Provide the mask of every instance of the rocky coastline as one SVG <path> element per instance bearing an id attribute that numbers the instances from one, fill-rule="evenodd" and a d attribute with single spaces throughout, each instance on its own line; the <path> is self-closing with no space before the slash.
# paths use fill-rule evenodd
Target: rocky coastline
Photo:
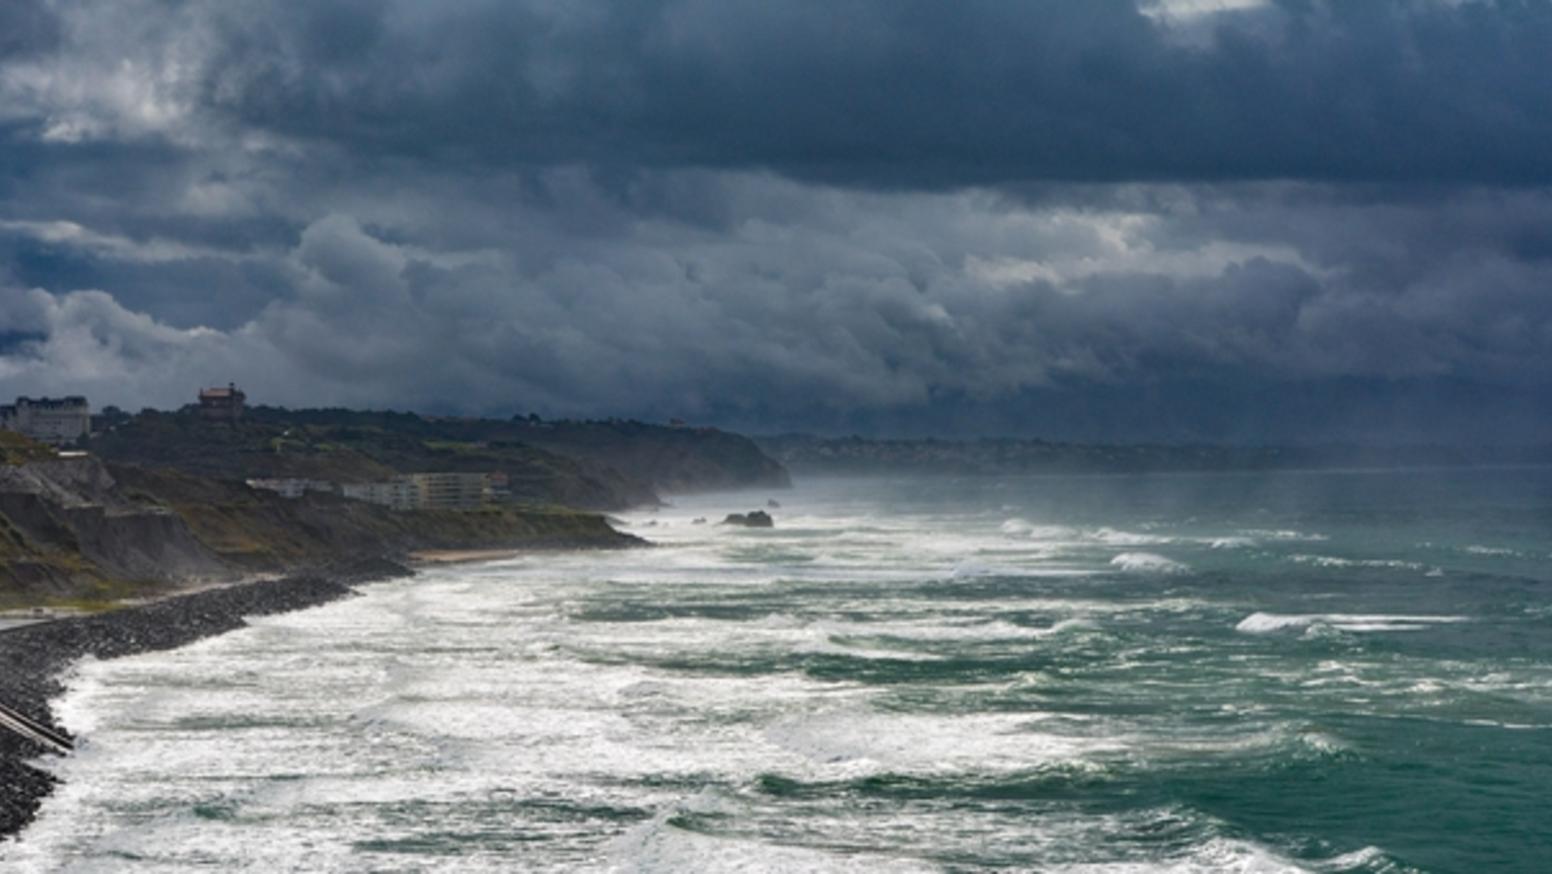
<path id="1" fill-rule="evenodd" d="M 247 617 L 269 615 L 312 607 L 353 595 L 357 584 L 411 575 L 414 571 L 389 559 L 369 559 L 344 563 L 286 577 L 205 590 L 99 614 L 48 621 L 0 632 L 0 701 L 67 737 L 69 733 L 56 723 L 48 703 L 64 691 L 62 676 L 81 657 L 111 658 L 179 647 L 200 639 L 244 627 Z M 57 778 L 28 763 L 48 753 L 42 746 L 9 731 L 0 731 L 0 841 L 13 837 L 32 821 L 44 798 L 52 791 Z"/>

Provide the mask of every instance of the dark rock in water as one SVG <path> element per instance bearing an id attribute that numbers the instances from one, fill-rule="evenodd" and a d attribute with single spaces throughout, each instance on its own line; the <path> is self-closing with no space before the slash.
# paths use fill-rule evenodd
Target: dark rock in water
<path id="1" fill-rule="evenodd" d="M 760 510 L 756 510 L 745 514 L 730 514 L 723 520 L 722 524 L 746 527 L 769 528 L 774 526 L 774 521 L 768 513 Z"/>
<path id="2" fill-rule="evenodd" d="M 706 517 L 697 517 L 691 521 L 693 525 L 698 525 L 707 524 L 708 519 L 707 521 Z"/>
<path id="3" fill-rule="evenodd" d="M 31 747 L 29 743 L 18 738 L 10 746 L 17 748 L 16 753 L 8 750 L 4 758 L 0 758 L 0 800 L 0 835 L 13 835 L 32 820 L 43 800 L 52 790 L 57 781 L 52 775 L 24 763 L 20 759 L 41 754 L 41 750 Z"/>
<path id="4" fill-rule="evenodd" d="M 767 503 L 767 507 L 773 509 L 777 509 L 781 507 L 781 504 L 777 500 L 773 499 L 768 499 Z"/>

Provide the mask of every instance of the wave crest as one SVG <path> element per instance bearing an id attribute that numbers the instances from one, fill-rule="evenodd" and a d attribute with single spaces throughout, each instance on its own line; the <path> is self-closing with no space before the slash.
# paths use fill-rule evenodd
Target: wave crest
<path id="1" fill-rule="evenodd" d="M 1111 559 L 1111 565 L 1125 572 L 1134 573 L 1159 573 L 1174 574 L 1187 572 L 1189 568 L 1184 564 L 1154 553 L 1140 552 L 1126 552 L 1118 555 Z"/>
<path id="2" fill-rule="evenodd" d="M 1236 626 L 1236 630 L 1243 633 L 1261 634 L 1293 629 L 1308 629 L 1318 625 L 1322 625 L 1348 632 L 1406 631 L 1424 630 L 1436 625 L 1471 621 L 1469 617 L 1440 615 L 1377 614 L 1284 614 L 1257 612 L 1242 619 Z"/>

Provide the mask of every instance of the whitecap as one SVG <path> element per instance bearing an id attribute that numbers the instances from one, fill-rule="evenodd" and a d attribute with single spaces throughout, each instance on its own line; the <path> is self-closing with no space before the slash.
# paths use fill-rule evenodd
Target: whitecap
<path id="1" fill-rule="evenodd" d="M 1319 863 L 1319 870 L 1341 871 L 1360 870 L 1391 870 L 1388 855 L 1383 849 L 1371 845 L 1358 850 L 1336 856 Z"/>
<path id="2" fill-rule="evenodd" d="M 952 579 L 958 580 L 979 578 L 996 575 L 997 571 L 989 565 L 974 561 L 965 561 L 956 565 L 952 572 Z"/>
<path id="3" fill-rule="evenodd" d="M 1001 524 L 1000 529 L 1003 534 L 1011 536 L 1027 535 L 1032 528 L 1031 523 L 1021 518 L 1009 518 Z"/>
<path id="4" fill-rule="evenodd" d="M 1011 537 L 1026 538 L 1038 541 L 1073 541 L 1083 538 L 1081 532 L 1071 526 L 1033 523 L 1023 518 L 1016 517 L 1005 520 L 1000 527 L 1001 534 Z"/>
<path id="5" fill-rule="evenodd" d="M 1183 573 L 1190 569 L 1185 565 L 1155 553 L 1137 552 L 1126 552 L 1118 555 L 1111 559 L 1111 565 L 1125 572 L 1138 573 Z"/>
<path id="6" fill-rule="evenodd" d="M 1126 546 L 1163 545 L 1175 542 L 1173 537 L 1124 531 L 1107 527 L 1103 527 L 1087 532 L 1088 538 L 1107 545 Z"/>
<path id="7" fill-rule="evenodd" d="M 1284 614 L 1257 612 L 1242 619 L 1236 626 L 1236 631 L 1254 634 L 1267 633 L 1297 628 L 1307 629 L 1319 625 L 1350 632 L 1404 631 L 1424 630 L 1436 625 L 1471 621 L 1469 617 L 1440 615 L 1342 614 Z"/>
<path id="8" fill-rule="evenodd" d="M 1000 619 L 965 622 L 942 621 L 857 623 L 844 625 L 825 625 L 826 630 L 833 635 L 869 638 L 879 637 L 928 642 L 949 641 L 1039 639 L 1078 630 L 1093 629 L 1097 626 L 1090 620 L 1082 618 L 1067 618 L 1046 627 L 1030 627 L 1018 625 Z"/>
<path id="9" fill-rule="evenodd" d="M 1552 725 L 1524 723 L 1510 723 L 1484 719 L 1466 719 L 1463 724 L 1478 726 L 1498 728 L 1507 730 L 1524 731 L 1552 729 Z"/>
<path id="10" fill-rule="evenodd" d="M 801 756 L 825 770 L 839 770 L 854 777 L 879 772 L 942 773 L 974 769 L 1007 772 L 1039 767 L 1077 765 L 1097 755 L 1119 753 L 1125 746 L 1119 738 L 1032 730 L 1042 719 L 1032 714 L 920 714 L 877 711 L 865 706 L 848 706 L 782 719 L 767 726 L 763 736 L 771 744 Z"/>
<path id="11" fill-rule="evenodd" d="M 1271 850 L 1246 841 L 1216 837 L 1203 842 L 1181 857 L 1144 862 L 1075 863 L 1050 867 L 1045 870 L 1075 874 L 1222 874 L 1227 871 L 1236 874 L 1300 874 L 1309 870 L 1275 854 Z"/>
<path id="12" fill-rule="evenodd" d="M 654 817 L 632 828 L 612 843 L 608 872 L 740 871 L 745 872 L 922 872 L 938 870 L 927 863 L 881 854 L 844 852 L 769 843 L 751 839 L 700 833 L 677 827 L 671 821 L 687 813 L 700 813 L 701 802 L 692 798 L 659 811 Z"/>
<path id="13" fill-rule="evenodd" d="M 1464 552 L 1475 555 L 1507 557 L 1517 557 L 1521 555 L 1517 550 L 1500 547 L 1493 547 L 1482 545 L 1473 544 L 1463 547 Z"/>
<path id="14" fill-rule="evenodd" d="M 1310 533 L 1289 529 L 1268 529 L 1253 528 L 1249 529 L 1243 529 L 1238 532 L 1243 535 L 1260 539 L 1284 541 L 1305 541 L 1316 542 L 1329 540 L 1328 536 L 1317 533 Z"/>
<path id="15" fill-rule="evenodd" d="M 1424 570 L 1426 565 L 1416 562 L 1398 559 L 1356 559 L 1332 556 L 1309 554 L 1296 554 L 1288 556 L 1289 560 L 1298 563 L 1330 568 L 1352 568 L 1356 567 Z"/>

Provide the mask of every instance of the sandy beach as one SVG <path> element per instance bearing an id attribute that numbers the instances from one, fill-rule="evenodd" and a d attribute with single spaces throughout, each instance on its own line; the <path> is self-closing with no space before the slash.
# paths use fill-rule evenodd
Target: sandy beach
<path id="1" fill-rule="evenodd" d="M 416 551 L 409 554 L 410 564 L 421 565 L 434 565 L 499 560 L 513 558 L 523 554 L 524 550 L 510 549 L 472 549 L 468 550 L 426 550 Z"/>

